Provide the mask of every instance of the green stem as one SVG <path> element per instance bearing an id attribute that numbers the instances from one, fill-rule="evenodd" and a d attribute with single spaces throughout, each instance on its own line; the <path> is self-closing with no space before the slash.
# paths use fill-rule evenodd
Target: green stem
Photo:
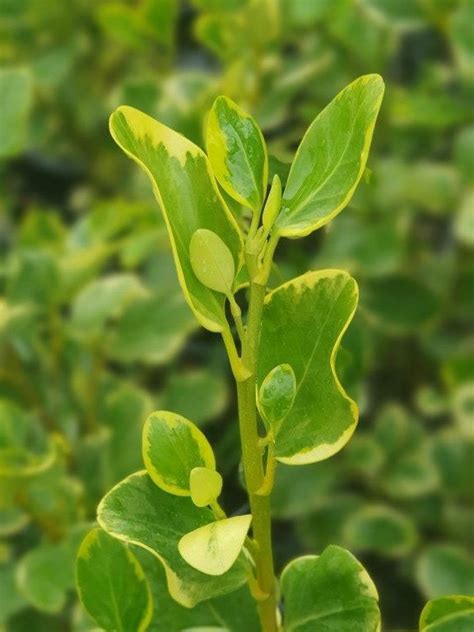
<path id="1" fill-rule="evenodd" d="M 262 593 L 266 597 L 258 601 L 258 608 L 263 632 L 277 632 L 275 580 L 273 565 L 273 558 L 271 538 L 271 521 L 269 496 L 259 496 L 257 493 L 264 483 L 265 478 L 258 432 L 256 403 L 255 399 L 258 340 L 261 322 L 265 292 L 265 285 L 251 281 L 250 290 L 249 311 L 246 334 L 243 341 L 242 352 L 242 362 L 249 375 L 246 379 L 237 383 L 238 405 L 243 467 L 252 515 L 253 538 L 257 545 L 256 566 L 256 573 L 258 584 Z"/>

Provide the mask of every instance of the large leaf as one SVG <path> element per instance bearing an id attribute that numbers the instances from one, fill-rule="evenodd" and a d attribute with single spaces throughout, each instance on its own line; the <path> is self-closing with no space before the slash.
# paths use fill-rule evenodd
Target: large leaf
<path id="1" fill-rule="evenodd" d="M 122 106 L 113 113 L 110 120 L 111 134 L 120 147 L 143 168 L 153 183 L 153 189 L 160 205 L 167 225 L 180 283 L 187 301 L 201 324 L 209 330 L 219 332 L 225 326 L 224 296 L 204 286 L 196 277 L 191 266 L 189 248 L 192 235 L 199 229 L 209 229 L 219 236 L 233 254 L 236 270 L 240 269 L 242 261 L 242 239 L 237 225 L 218 190 L 206 156 L 202 150 L 179 134 L 134 108 Z"/>
<path id="2" fill-rule="evenodd" d="M 281 585 L 285 608 L 284 627 L 285 632 L 312 632 L 319 630 L 326 632 L 375 632 L 379 629 L 380 619 L 377 591 L 370 577 L 363 567 L 348 551 L 336 546 L 328 546 L 320 556 L 309 556 L 298 558 L 292 562 L 284 569 L 281 579 Z"/>
<path id="3" fill-rule="evenodd" d="M 359 78 L 348 86 L 316 117 L 303 138 L 295 156 L 284 192 L 281 211 L 274 226 L 282 236 L 295 237 L 306 235 L 326 224 L 348 204 L 365 169 L 375 124 L 384 92 L 384 84 L 380 75 L 367 75 Z"/>
<path id="4" fill-rule="evenodd" d="M 113 488 L 100 503 L 98 510 L 98 520 L 101 527 L 113 536 L 146 549 L 152 553 L 164 564 L 169 590 L 173 598 L 184 606 L 192 607 L 201 601 L 236 590 L 246 582 L 246 572 L 244 559 L 239 558 L 229 571 L 219 577 L 211 577 L 194 569 L 184 561 L 178 550 L 178 542 L 185 534 L 216 520 L 209 509 L 196 507 L 189 498 L 168 494 L 155 485 L 145 472 L 140 472 L 130 476 Z"/>
<path id="5" fill-rule="evenodd" d="M 190 609 L 182 606 L 172 599 L 167 588 L 165 572 L 159 561 L 146 550 L 134 549 L 144 569 L 151 586 L 153 596 L 154 612 L 149 632 L 182 632 L 196 628 L 216 632 L 223 630 L 227 632 L 262 632 L 257 612 L 257 605 L 246 585 L 228 594 L 210 599 L 202 602 Z"/>
<path id="6" fill-rule="evenodd" d="M 350 321 L 357 305 L 358 291 L 356 283 L 347 273 L 335 270 L 326 270 L 303 275 L 281 286 L 267 296 L 260 339 L 258 381 L 259 387 L 267 375 L 277 365 L 290 364 L 296 377 L 296 393 L 293 406 L 281 423 L 276 438 L 276 456 L 280 461 L 290 464 L 304 464 L 322 460 L 333 455 L 345 445 L 355 430 L 358 418 L 358 410 L 354 401 L 347 396 L 336 375 L 335 362 L 340 340 Z"/>
<path id="7" fill-rule="evenodd" d="M 209 158 L 214 173 L 219 183 L 228 194 L 238 202 L 256 211 L 260 210 L 266 190 L 268 175 L 268 161 L 265 143 L 261 132 L 254 119 L 228 98 L 222 96 L 217 98 L 209 115 L 206 141 Z"/>
<path id="8" fill-rule="evenodd" d="M 454 596 L 441 597 L 428 602 L 422 612 L 420 619 L 420 632 L 471 632 L 474 628 L 474 597 L 453 595 Z"/>
<path id="9" fill-rule="evenodd" d="M 215 458 L 212 448 L 201 430 L 190 421 L 183 417 L 174 413 L 166 411 L 158 411 L 151 414 L 147 419 L 144 426 L 142 448 L 144 462 L 148 472 L 154 483 L 166 492 L 181 496 L 187 496 L 191 495 L 190 486 L 190 475 L 194 468 L 203 467 L 215 470 Z"/>
<path id="10" fill-rule="evenodd" d="M 86 536 L 79 550 L 76 563 L 76 581 L 81 601 L 89 613 L 103 629 L 118 632 L 132 630 L 142 632 L 147 629 L 152 615 L 153 606 L 150 589 L 142 567 L 133 553 L 121 542 L 99 529 L 95 529 Z"/>

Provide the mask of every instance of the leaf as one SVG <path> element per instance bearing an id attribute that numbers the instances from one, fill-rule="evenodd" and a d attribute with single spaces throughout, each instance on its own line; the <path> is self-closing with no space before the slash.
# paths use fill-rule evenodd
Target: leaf
<path id="1" fill-rule="evenodd" d="M 384 90 L 384 84 L 381 76 L 373 74 L 361 77 L 348 86 L 316 117 L 303 138 L 295 156 L 284 192 L 281 211 L 274 225 L 280 235 L 290 237 L 302 237 L 323 226 L 336 216 L 349 202 L 365 169 L 372 137 Z"/>
<path id="2" fill-rule="evenodd" d="M 340 450 L 349 440 L 357 426 L 358 412 L 356 404 L 345 392 L 338 380 L 335 370 L 336 356 L 341 339 L 353 315 L 357 304 L 358 290 L 356 283 L 346 272 L 334 270 L 307 273 L 279 287 L 266 297 L 260 339 L 258 372 L 257 376 L 259 389 L 267 373 L 279 364 L 289 364 L 293 369 L 296 379 L 296 395 L 291 409 L 280 426 L 275 442 L 276 457 L 282 462 L 289 464 L 304 464 L 318 461 L 328 458 Z"/>
<path id="3" fill-rule="evenodd" d="M 190 496 L 190 479 L 191 471 L 197 467 L 204 467 L 215 471 L 215 458 L 212 448 L 203 433 L 191 422 L 185 418 L 172 412 L 160 411 L 151 414 L 146 420 L 143 430 L 142 452 L 145 465 L 153 482 L 166 492 L 180 496 Z"/>
<path id="4" fill-rule="evenodd" d="M 66 604 L 68 593 L 74 586 L 74 563 L 77 551 L 85 532 L 91 527 L 87 524 L 77 524 L 67 535 L 65 539 L 58 544 L 42 544 L 26 553 L 17 565 L 16 574 L 17 585 L 21 593 L 27 601 L 37 609 L 41 611 L 54 614 L 60 612 Z"/>
<path id="5" fill-rule="evenodd" d="M 281 181 L 279 176 L 276 173 L 273 178 L 271 188 L 263 211 L 262 220 L 262 225 L 266 231 L 270 231 L 279 212 L 281 207 L 282 189 Z"/>
<path id="6" fill-rule="evenodd" d="M 31 72 L 25 68 L 3 68 L 0 72 L 0 103 L 2 103 L 0 121 L 0 158 L 7 157 L 17 154 L 23 150 L 26 141 L 28 117 L 31 106 L 33 85 Z"/>
<path id="7" fill-rule="evenodd" d="M 226 192 L 239 203 L 250 208 L 256 212 L 260 211 L 267 186 L 268 172 L 268 160 L 264 138 L 255 120 L 235 103 L 226 97 L 220 96 L 215 100 L 208 119 L 206 138 L 207 151 L 214 174 L 219 183 Z"/>
<path id="8" fill-rule="evenodd" d="M 373 323 L 382 330 L 392 334 L 399 335 L 417 331 L 421 327 L 429 325 L 436 317 L 439 307 L 439 299 L 430 288 L 416 280 L 404 275 L 397 274 L 383 279 L 373 279 L 365 285 L 361 308 L 367 313 Z"/>
<path id="9" fill-rule="evenodd" d="M 193 568 L 212 576 L 221 576 L 231 568 L 241 551 L 252 520 L 252 515 L 243 515 L 217 521 L 199 528 L 183 536 L 179 542 L 178 548 L 181 555 Z"/>
<path id="10" fill-rule="evenodd" d="M 23 610 L 27 604 L 24 598 L 18 590 L 15 580 L 15 568 L 13 563 L 0 564 L 0 582 L 2 598 L 0 601 L 0 625 L 4 624 L 19 611 Z"/>
<path id="11" fill-rule="evenodd" d="M 415 572 L 417 581 L 423 593 L 429 598 L 452 594 L 474 594 L 474 560 L 462 548 L 452 545 L 437 544 L 427 547 L 417 559 Z"/>
<path id="12" fill-rule="evenodd" d="M 216 471 L 208 468 L 200 467 L 196 467 L 191 470 L 189 482 L 191 497 L 194 504 L 199 507 L 203 507 L 207 506 L 216 500 L 219 496 L 221 492 L 223 483 L 221 475 Z"/>
<path id="13" fill-rule="evenodd" d="M 276 436 L 281 424 L 291 409 L 295 399 L 296 393 L 296 380 L 294 372 L 291 366 L 287 364 L 282 364 L 275 367 L 270 371 L 261 384 L 258 394 L 258 398 L 259 410 L 263 418 L 273 430 Z"/>
<path id="14" fill-rule="evenodd" d="M 117 317 L 127 305 L 136 299 L 143 298 L 147 293 L 145 289 L 141 284 L 139 278 L 132 274 L 113 274 L 102 279 L 98 279 L 85 286 L 76 297 L 72 306 L 71 323 L 81 336 L 100 333 L 108 318 Z"/>
<path id="15" fill-rule="evenodd" d="M 370 551 L 387 556 L 403 556 L 409 553 L 414 547 L 417 541 L 417 532 L 411 519 L 400 512 L 388 506 L 380 505 L 367 505 L 346 519 L 343 533 L 344 541 L 351 549 L 358 551 Z"/>
<path id="16" fill-rule="evenodd" d="M 107 340 L 107 352 L 110 357 L 118 361 L 126 363 L 133 363 L 138 362 L 150 365 L 158 365 L 168 362 L 182 347 L 188 336 L 195 328 L 195 322 L 180 294 L 168 294 L 165 296 L 153 297 L 136 300 L 127 306 L 118 321 Z"/>
<path id="17" fill-rule="evenodd" d="M 421 613 L 419 630 L 422 632 L 471 632 L 474 627 L 474 597 L 467 596 L 453 595 L 454 596 L 441 597 L 428 602 Z"/>
<path id="18" fill-rule="evenodd" d="M 380 614 L 378 606 L 378 596 L 375 586 L 364 568 L 348 551 L 336 546 L 328 546 L 320 556 L 308 556 L 298 558 L 286 566 L 281 577 L 281 586 L 285 609 L 284 626 L 285 632 L 310 632 L 320 628 L 328 632 L 377 632 L 380 624 Z"/>
<path id="19" fill-rule="evenodd" d="M 214 516 L 209 509 L 196 507 L 190 499 L 166 493 L 156 486 L 146 472 L 139 472 L 130 476 L 113 488 L 102 500 L 98 508 L 98 521 L 101 527 L 111 535 L 119 539 L 146 549 L 158 558 L 165 568 L 169 592 L 174 599 L 186 607 L 192 607 L 202 601 L 234 591 L 244 584 L 247 579 L 245 560 L 239 558 L 228 572 L 218 578 L 206 575 L 194 569 L 184 561 L 178 550 L 178 543 L 185 534 L 214 521 Z"/>
<path id="20" fill-rule="evenodd" d="M 113 631 L 124 631 L 133 630 L 144 632 L 148 627 L 151 619 L 153 608 L 150 588 L 140 563 L 132 552 L 120 541 L 110 536 L 101 529 L 93 529 L 81 543 L 76 562 L 76 581 L 80 598 L 87 611 L 103 629 Z"/>
<path id="21" fill-rule="evenodd" d="M 228 403 L 229 395 L 228 384 L 223 373 L 204 369 L 193 369 L 188 371 L 171 374 L 164 387 L 163 393 L 159 400 L 159 408 L 171 410 L 186 417 L 192 416 L 196 424 L 201 427 L 223 413 Z"/>
<path id="22" fill-rule="evenodd" d="M 223 293 L 227 296 L 231 295 L 235 272 L 235 267 L 233 257 L 229 249 L 219 236 L 212 232 L 206 229 L 199 229 L 192 236 L 190 243 L 190 258 L 191 266 L 195 275 L 203 285 L 217 292 Z"/>
<path id="23" fill-rule="evenodd" d="M 224 296 L 202 285 L 196 277 L 192 269 L 189 252 L 191 237 L 199 229 L 207 229 L 217 234 L 231 251 L 237 272 L 242 265 L 243 247 L 241 235 L 237 225 L 219 192 L 204 152 L 184 137 L 139 111 L 123 105 L 113 113 L 110 120 L 110 128 L 113 138 L 124 151 L 143 168 L 153 183 L 153 188 L 166 222 L 179 279 L 186 300 L 195 314 L 200 324 L 211 331 L 220 332 L 225 325 Z"/>
<path id="24" fill-rule="evenodd" d="M 150 628 L 154 632 L 182 632 L 203 626 L 205 630 L 210 625 L 211 629 L 224 630 L 228 632 L 242 632 L 243 628 L 247 632 L 261 632 L 256 602 L 251 596 L 247 584 L 228 594 L 216 597 L 202 602 L 190 609 L 182 606 L 172 599 L 167 589 L 165 572 L 162 566 L 155 557 L 145 550 L 136 548 L 136 553 L 150 582 L 153 597 L 154 613 Z"/>

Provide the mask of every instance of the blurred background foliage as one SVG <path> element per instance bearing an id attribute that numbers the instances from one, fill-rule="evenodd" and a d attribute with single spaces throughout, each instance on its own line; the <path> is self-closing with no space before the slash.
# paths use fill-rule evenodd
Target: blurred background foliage
<path id="1" fill-rule="evenodd" d="M 80 538 L 90 526 L 98 499 L 118 480 L 141 467 L 140 430 L 147 413 L 160 406 L 196 420 L 215 444 L 220 471 L 227 475 L 225 505 L 230 508 L 246 502 L 238 481 L 239 452 L 235 408 L 227 364 L 218 337 L 199 330 L 178 289 L 163 223 L 146 181 L 114 145 L 107 131 L 107 115 L 121 102 L 143 109 L 202 145 L 205 116 L 215 96 L 224 92 L 254 114 L 268 138 L 272 172 L 285 179 L 298 140 L 318 111 L 348 82 L 366 72 L 381 72 L 388 86 L 365 181 L 348 209 L 328 227 L 301 241 L 282 244 L 272 281 L 274 285 L 308 269 L 339 266 L 350 271 L 361 284 L 361 304 L 338 357 L 340 375 L 361 406 L 361 424 L 351 444 L 331 461 L 295 469 L 280 465 L 274 497 L 275 541 L 278 568 L 296 553 L 318 552 L 330 542 L 344 545 L 359 555 L 378 585 L 387 629 L 414 628 L 424 599 L 447 593 L 474 594 L 474 353 L 474 119 L 474 2 L 468 0 L 71 0 L 2 0 L 0 7 L 0 247 L 0 627 L 11 632 L 93 629 L 79 608 L 74 590 L 73 561 Z"/>

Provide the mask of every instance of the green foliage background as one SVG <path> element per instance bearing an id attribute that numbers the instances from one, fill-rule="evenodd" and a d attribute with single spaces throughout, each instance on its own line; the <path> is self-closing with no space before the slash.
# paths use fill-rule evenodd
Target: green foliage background
<path id="1" fill-rule="evenodd" d="M 239 447 L 229 371 L 218 338 L 200 330 L 179 291 L 163 225 L 147 183 L 117 149 L 107 132 L 107 115 L 121 102 L 140 108 L 202 145 L 205 116 L 216 95 L 225 93 L 254 114 L 270 143 L 270 171 L 285 179 L 297 143 L 314 116 L 343 87 L 361 73 L 380 72 L 388 87 L 365 180 L 349 208 L 329 226 L 300 242 L 285 242 L 271 281 L 274 286 L 310 268 L 341 267 L 351 272 L 361 284 L 361 306 L 338 355 L 339 373 L 363 411 L 358 431 L 346 450 L 329 461 L 294 469 L 280 464 L 274 497 L 275 545 L 279 569 L 296 554 L 320 552 L 328 543 L 345 545 L 360 557 L 378 586 L 387 629 L 414 628 L 424 600 L 447 593 L 474 594 L 473 527 L 474 427 L 474 124 L 471 111 L 474 88 L 474 5 L 471 0 L 152 0 L 120 1 L 5 0 L 0 6 L 0 210 L 0 626 L 9 631 L 92 630 L 76 601 L 72 566 L 78 544 L 94 520 L 97 501 L 114 483 L 141 467 L 140 429 L 147 414 L 158 407 L 176 411 L 199 423 L 215 446 L 220 471 L 227 477 L 224 506 L 246 502 L 238 481 Z"/>

